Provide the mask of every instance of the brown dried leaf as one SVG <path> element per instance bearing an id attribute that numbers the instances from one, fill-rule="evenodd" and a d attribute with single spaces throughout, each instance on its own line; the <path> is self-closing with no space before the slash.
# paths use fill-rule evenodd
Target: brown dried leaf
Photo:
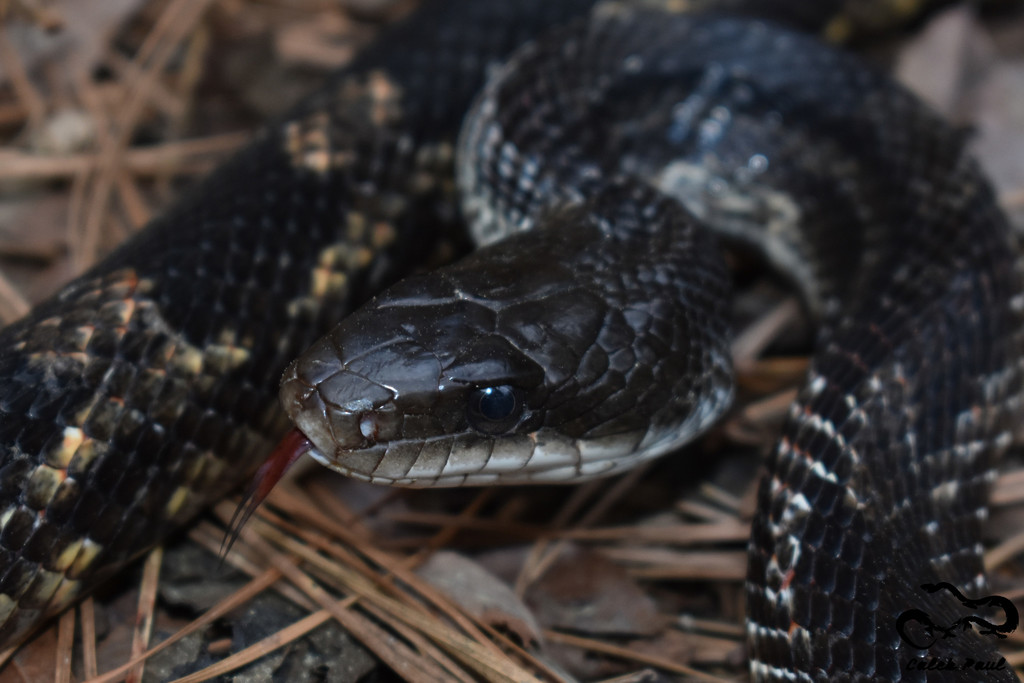
<path id="1" fill-rule="evenodd" d="M 1000 191 L 1006 195 L 1020 195 L 1024 189 L 1024 59 L 1002 61 L 989 71 L 986 78 L 975 88 L 972 99 L 975 110 L 972 115 L 975 124 L 975 134 L 972 147 Z M 1019 210 L 1024 201 L 1019 201 L 1018 205 L 1008 208 Z"/>
<path id="2" fill-rule="evenodd" d="M 511 632 L 523 643 L 534 643 L 540 641 L 540 629 L 532 613 L 515 594 L 511 587 L 468 557 L 454 552 L 437 552 L 417 570 L 417 574 L 459 605 L 475 618 L 499 629 Z"/>
<path id="3" fill-rule="evenodd" d="M 651 635 L 660 632 L 666 626 L 665 618 L 659 613 L 654 600 L 641 589 L 625 570 L 612 562 L 601 553 L 581 548 L 569 547 L 527 591 L 525 600 L 545 627 L 597 634 Z"/>
<path id="4" fill-rule="evenodd" d="M 1012 196 L 1024 189 L 1024 63 L 1019 54 L 1000 54 L 991 33 L 978 22 L 969 7 L 958 6 L 936 16 L 919 36 L 909 42 L 901 53 L 897 68 L 897 77 L 956 123 L 970 124 L 972 148 L 1000 192 Z M 1016 23 L 1003 31 L 1017 30 L 1017 36 L 1024 34 Z"/>
<path id="5" fill-rule="evenodd" d="M 895 72 L 896 77 L 910 87 L 913 91 L 948 117 L 956 117 L 961 113 L 958 108 L 971 84 L 992 60 L 992 51 L 989 39 L 976 20 L 969 7 L 957 6 L 936 16 L 918 36 L 908 42 L 899 55 Z"/>

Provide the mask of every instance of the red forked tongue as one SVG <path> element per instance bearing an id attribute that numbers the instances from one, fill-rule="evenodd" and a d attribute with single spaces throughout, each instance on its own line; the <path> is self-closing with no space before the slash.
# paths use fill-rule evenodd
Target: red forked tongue
<path id="1" fill-rule="evenodd" d="M 291 428 L 256 472 L 245 490 L 242 500 L 231 518 L 221 549 L 221 561 L 225 557 L 237 539 L 243 526 L 294 462 L 314 447 L 306 436 L 296 428 Z"/>

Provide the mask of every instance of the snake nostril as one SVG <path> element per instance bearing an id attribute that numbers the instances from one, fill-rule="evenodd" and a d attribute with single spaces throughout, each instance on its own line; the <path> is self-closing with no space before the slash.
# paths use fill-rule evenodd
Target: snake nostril
<path id="1" fill-rule="evenodd" d="M 363 412 L 359 420 L 359 428 L 360 432 L 371 444 L 376 443 L 379 435 L 380 424 L 375 413 L 371 412 Z"/>

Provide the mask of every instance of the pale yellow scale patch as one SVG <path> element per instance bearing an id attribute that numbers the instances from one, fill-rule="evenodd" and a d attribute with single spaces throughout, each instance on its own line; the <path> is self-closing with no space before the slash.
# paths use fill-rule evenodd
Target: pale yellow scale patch
<path id="1" fill-rule="evenodd" d="M 61 443 L 55 448 L 46 454 L 46 461 L 49 466 L 62 469 L 66 469 L 72 458 L 81 446 L 87 439 L 82 429 L 74 426 L 66 426 L 63 431 L 63 437 Z"/>
<path id="2" fill-rule="evenodd" d="M 125 298 L 109 301 L 102 305 L 99 310 L 100 315 L 105 319 L 115 319 L 119 321 L 122 326 L 127 325 L 131 318 L 136 308 L 136 302 L 130 298 Z"/>
<path id="3" fill-rule="evenodd" d="M 292 317 L 304 312 L 313 312 L 318 309 L 323 299 L 329 297 L 344 297 L 347 291 L 349 280 L 349 272 L 355 268 L 365 267 L 372 259 L 373 253 L 367 246 L 340 243 L 327 246 L 318 253 L 316 265 L 311 268 L 309 290 L 307 294 L 289 302 L 287 311 Z M 357 212 L 350 213 L 349 232 L 357 232 L 365 235 L 366 228 L 365 217 Z M 353 221 L 353 216 L 358 217 Z"/>
<path id="4" fill-rule="evenodd" d="M 83 546 L 83 539 L 76 539 L 68 544 L 58 555 L 53 561 L 53 568 L 58 571 L 65 572 L 73 563 L 78 556 Z"/>
<path id="5" fill-rule="evenodd" d="M 17 607 L 16 601 L 6 594 L 0 594 L 0 624 L 6 623 L 6 622 L 12 615 L 15 611 Z"/>
<path id="6" fill-rule="evenodd" d="M 85 325 L 75 328 L 72 332 L 73 345 L 80 351 L 84 351 L 87 347 L 95 331 L 95 327 L 91 325 Z"/>
<path id="7" fill-rule="evenodd" d="M 356 159 L 354 151 L 337 143 L 332 137 L 330 112 L 319 110 L 301 119 L 287 122 L 284 126 L 284 147 L 294 167 L 306 169 L 324 175 L 331 170 L 351 165 Z M 337 105 L 344 116 L 368 119 L 374 126 L 383 127 L 399 119 L 401 115 L 401 88 L 382 71 L 376 70 L 365 76 L 354 75 L 347 78 L 338 90 Z"/>
<path id="8" fill-rule="evenodd" d="M 350 242 L 355 243 L 361 242 L 364 238 L 366 234 L 367 224 L 367 219 L 364 213 L 356 211 L 349 211 L 346 217 L 347 237 Z"/>
<path id="9" fill-rule="evenodd" d="M 310 295 L 316 298 L 323 298 L 333 293 L 338 293 L 343 292 L 347 282 L 347 277 L 345 273 L 332 271 L 331 269 L 319 266 L 312 269 L 311 274 Z"/>
<path id="10" fill-rule="evenodd" d="M 36 467 L 29 476 L 25 484 L 23 494 L 27 504 L 33 507 L 42 508 L 52 499 L 60 485 L 66 478 L 64 470 L 51 467 L 45 464 L 41 464 Z"/>
<path id="11" fill-rule="evenodd" d="M 401 114 L 400 105 L 403 90 L 382 71 L 375 70 L 370 73 L 366 89 L 370 104 L 370 115 L 371 121 L 379 126 L 383 126 L 399 118 Z"/>
<path id="12" fill-rule="evenodd" d="M 100 398 L 98 395 L 94 395 L 74 416 L 73 420 L 74 424 L 79 425 L 84 424 L 93 409 Z"/>
<path id="13" fill-rule="evenodd" d="M 47 601 L 53 596 L 64 579 L 63 573 L 40 568 L 37 572 L 32 584 L 33 588 L 33 597 L 41 601 Z"/>
<path id="14" fill-rule="evenodd" d="M 194 462 L 189 465 L 186 480 L 194 483 L 198 481 L 207 482 L 212 481 L 216 481 L 222 478 L 226 464 L 222 459 L 213 457 L 214 453 L 208 453 L 209 458 L 197 458 Z M 239 427 L 235 433 L 241 435 L 250 434 L 249 427 Z M 272 420 L 263 420 L 267 425 L 272 424 Z M 276 403 L 272 406 L 276 409 Z M 199 487 L 203 488 L 203 483 Z"/>
<path id="15" fill-rule="evenodd" d="M 233 369 L 249 360 L 250 352 L 244 344 L 239 344 L 233 335 L 203 349 L 187 341 L 163 320 L 156 302 L 143 296 L 153 288 L 153 282 L 146 280 L 141 280 L 135 290 L 135 298 L 123 302 L 119 301 L 108 310 L 126 323 L 135 315 L 141 315 L 152 331 L 164 333 L 169 340 L 160 351 L 166 369 L 177 375 L 184 375 L 200 381 L 204 372 L 213 375 L 220 375 Z"/>
<path id="16" fill-rule="evenodd" d="M 207 451 L 201 456 L 193 458 L 184 474 L 185 484 L 176 488 L 168 499 L 164 509 L 167 517 L 174 517 L 183 511 L 184 507 L 190 503 L 194 489 L 202 489 L 206 487 L 212 482 L 222 478 L 226 465 L 225 461 L 211 451 Z M 248 436 L 257 439 L 263 439 L 260 435 L 250 432 L 249 428 L 240 427 L 231 435 L 241 441 Z M 251 444 L 237 445 L 234 441 L 224 449 L 232 452 L 238 448 L 251 448 Z"/>
<path id="17" fill-rule="evenodd" d="M 284 127 L 285 148 L 294 167 L 306 169 L 323 175 L 333 168 L 342 168 L 350 164 L 355 159 L 352 150 L 340 150 L 332 149 L 330 130 L 330 116 L 321 110 L 304 119 L 288 122 Z"/>
<path id="18" fill-rule="evenodd" d="M 394 243 L 397 237 L 397 232 L 391 223 L 380 221 L 374 224 L 374 229 L 371 240 L 373 247 L 377 250 L 385 248 Z"/>
<path id="19" fill-rule="evenodd" d="M 242 346 L 211 345 L 205 350 L 203 369 L 208 372 L 215 374 L 225 374 L 231 370 L 244 364 L 250 358 L 250 351 Z"/>
<path id="20" fill-rule="evenodd" d="M 89 281 L 79 283 L 72 289 L 62 293 L 62 299 L 75 302 L 82 310 L 89 310 L 109 328 L 122 336 L 126 333 L 128 321 L 132 318 L 137 304 L 132 297 L 138 295 L 146 281 L 140 281 L 132 269 L 123 269 Z M 96 331 L 96 326 L 89 324 L 59 330 L 60 343 L 57 348 L 51 348 L 45 330 L 49 328 L 61 328 L 66 322 L 60 317 L 51 317 L 26 330 L 14 348 L 18 350 L 28 350 L 27 357 L 29 363 L 44 370 L 66 368 L 66 361 L 70 359 L 84 367 L 92 359 L 88 346 Z"/>
<path id="21" fill-rule="evenodd" d="M 184 483 L 176 488 L 168 498 L 164 508 L 164 514 L 169 518 L 178 517 L 182 512 L 191 514 L 192 510 L 186 508 L 194 502 L 194 491 L 208 488 L 214 482 L 222 480 L 228 466 L 227 462 L 213 451 L 207 451 L 191 459 L 183 475 Z M 247 427 L 239 426 L 229 434 L 229 439 L 222 449 L 226 452 L 251 452 L 269 447 L 263 434 L 254 431 Z M 283 432 L 282 413 L 275 403 L 271 405 L 276 412 L 267 415 L 264 422 L 272 432 L 277 425 Z"/>
<path id="22" fill-rule="evenodd" d="M 102 549 L 102 546 L 91 539 L 87 537 L 84 540 L 77 556 L 68 568 L 67 573 L 73 577 L 79 575 L 89 567 L 95 560 L 97 556 Z"/>
<path id="23" fill-rule="evenodd" d="M 414 161 L 415 171 L 412 176 L 410 188 L 413 193 L 422 195 L 437 190 L 442 183 L 451 183 L 451 173 L 449 169 L 452 163 L 454 155 L 454 147 L 448 142 L 442 142 L 432 145 L 425 145 L 417 150 Z M 446 186 L 447 190 L 454 189 Z"/>
<path id="24" fill-rule="evenodd" d="M 168 348 L 167 361 L 169 367 L 183 374 L 192 375 L 197 375 L 202 371 L 203 363 L 203 353 L 198 349 L 190 344 L 176 344 Z"/>
<path id="25" fill-rule="evenodd" d="M 77 469 L 82 470 L 86 470 L 99 455 L 106 452 L 108 448 L 106 444 L 90 438 L 85 438 L 74 453 L 74 458 Z"/>
<path id="26" fill-rule="evenodd" d="M 48 351 L 30 353 L 27 357 L 28 363 L 34 366 L 47 366 L 58 358 L 63 359 L 71 359 L 84 366 L 89 360 L 88 354 L 81 352 L 60 353 L 48 350 Z"/>
<path id="27" fill-rule="evenodd" d="M 203 351 L 203 362 L 202 367 L 204 374 L 223 375 L 247 362 L 251 355 L 250 349 L 252 345 L 252 339 L 239 341 L 236 332 L 232 330 L 225 329 L 220 333 L 216 342 L 207 346 Z"/>
<path id="28" fill-rule="evenodd" d="M 356 268 L 362 269 L 368 267 L 372 261 L 375 252 L 369 248 L 364 246 L 360 246 L 352 252 L 354 257 L 352 264 Z"/>
<path id="29" fill-rule="evenodd" d="M 351 272 L 363 269 L 370 265 L 376 253 L 394 242 L 398 234 L 391 224 L 385 221 L 375 221 L 369 234 L 370 247 L 357 242 L 367 238 L 367 217 L 359 212 L 349 212 L 347 219 L 347 230 L 348 242 L 329 245 L 319 252 L 316 264 L 310 270 L 309 293 L 290 302 L 287 309 L 290 316 L 295 316 L 305 312 L 315 312 L 326 297 L 345 297 Z"/>
<path id="30" fill-rule="evenodd" d="M 204 457 L 200 457 L 196 458 L 190 463 L 186 472 L 186 481 L 194 481 L 204 474 L 204 472 L 210 469 L 215 469 L 219 473 L 223 467 L 223 462 L 220 458 L 210 457 L 214 453 L 207 451 Z"/>
<path id="31" fill-rule="evenodd" d="M 319 303 L 314 297 L 302 297 L 304 298 L 294 299 L 287 304 L 286 311 L 288 316 L 294 318 L 304 314 L 314 314 L 319 307 Z M 286 339 L 281 339 L 278 346 L 283 349 L 287 347 L 288 343 Z"/>
<path id="32" fill-rule="evenodd" d="M 177 488 L 168 500 L 165 506 L 165 515 L 170 518 L 174 517 L 179 513 L 191 494 L 191 490 L 186 486 L 182 486 Z"/>

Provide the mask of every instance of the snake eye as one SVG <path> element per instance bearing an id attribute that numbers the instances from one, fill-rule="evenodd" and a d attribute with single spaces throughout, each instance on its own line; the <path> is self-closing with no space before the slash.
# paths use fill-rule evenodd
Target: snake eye
<path id="1" fill-rule="evenodd" d="M 478 388 L 471 391 L 468 396 L 467 417 L 470 424 L 477 431 L 488 434 L 499 434 L 505 432 L 516 424 L 523 410 L 523 404 L 519 391 L 513 387 L 506 385 Z"/>

